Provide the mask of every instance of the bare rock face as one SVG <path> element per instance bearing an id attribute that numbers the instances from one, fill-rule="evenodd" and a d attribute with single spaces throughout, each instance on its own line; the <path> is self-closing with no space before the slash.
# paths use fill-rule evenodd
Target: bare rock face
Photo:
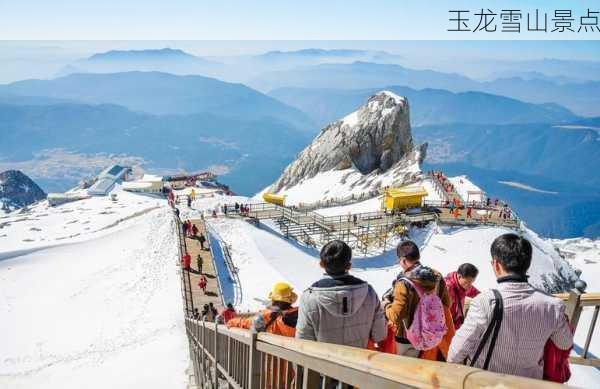
<path id="1" fill-rule="evenodd" d="M 0 172 L 0 211 L 10 212 L 10 211 L 27 206 L 35 202 L 46 198 L 46 195 L 38 185 L 27 176 L 20 171 L 14 170 Z"/>
<path id="2" fill-rule="evenodd" d="M 409 107 L 406 99 L 387 91 L 382 91 L 368 99 L 367 103 L 354 112 L 341 119 L 327 126 L 308 147 L 301 152 L 296 160 L 286 168 L 283 174 L 273 185 L 270 190 L 276 192 L 296 184 L 304 179 L 313 177 L 319 173 L 334 169 L 343 170 L 353 166 L 364 175 L 375 171 L 384 172 L 400 161 L 407 157 L 414 149 L 409 118 Z"/>

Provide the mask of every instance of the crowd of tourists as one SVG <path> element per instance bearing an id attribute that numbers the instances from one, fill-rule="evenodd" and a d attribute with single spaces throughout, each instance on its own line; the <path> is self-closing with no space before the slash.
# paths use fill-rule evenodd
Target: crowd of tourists
<path id="1" fill-rule="evenodd" d="M 324 272 L 324 276 L 304 291 L 299 299 L 292 286 L 284 282 L 275 283 L 269 295 L 270 305 L 252 318 L 234 318 L 227 321 L 228 326 L 322 342 L 366 348 L 411 357 L 468 365 L 496 372 L 559 382 L 564 382 L 569 378 L 568 356 L 573 344 L 573 335 L 563 302 L 531 286 L 527 281 L 527 272 L 531 264 L 532 248 L 529 240 L 511 233 L 499 236 L 491 245 L 491 267 L 497 279 L 497 288 L 480 291 L 473 286 L 479 271 L 473 264 L 465 263 L 446 276 L 421 262 L 418 245 L 411 241 L 403 241 L 397 247 L 397 256 L 401 271 L 381 300 L 372 286 L 351 274 L 352 250 L 346 243 L 336 240 L 325 245 L 320 252 L 320 266 Z M 464 309 L 466 297 L 472 298 L 468 310 Z"/>

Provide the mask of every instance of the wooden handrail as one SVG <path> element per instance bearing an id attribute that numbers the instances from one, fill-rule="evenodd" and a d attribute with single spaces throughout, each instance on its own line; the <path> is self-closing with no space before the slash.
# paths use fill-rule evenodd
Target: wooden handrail
<path id="1" fill-rule="evenodd" d="M 580 302 L 582 306 L 595 306 L 600 305 L 600 293 L 594 292 L 590 293 L 585 293 L 581 294 Z M 564 301 L 568 301 L 569 297 L 569 293 L 562 293 L 560 294 L 555 294 L 554 296 Z"/>
<path id="2" fill-rule="evenodd" d="M 363 388 L 373 387 L 382 388 L 414 387 L 419 388 L 480 388 L 484 387 L 554 389 L 569 387 L 545 381 L 488 372 L 477 368 L 400 356 L 363 349 L 280 336 L 267 333 L 254 334 L 250 331 L 187 319 L 186 324 L 188 331 L 196 376 L 200 379 L 199 384 L 212 384 L 215 372 L 233 388 L 258 388 L 261 382 L 270 382 L 272 387 L 279 387 L 277 383 L 293 381 L 291 388 L 316 388 L 321 376 Z M 285 369 L 284 365 L 294 369 L 295 373 Z"/>

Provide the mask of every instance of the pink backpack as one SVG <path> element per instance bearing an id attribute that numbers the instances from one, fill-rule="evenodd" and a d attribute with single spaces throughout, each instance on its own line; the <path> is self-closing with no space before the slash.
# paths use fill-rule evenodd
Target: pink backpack
<path id="1" fill-rule="evenodd" d="M 415 349 L 420 350 L 428 350 L 437 346 L 442 340 L 447 331 L 447 328 L 442 301 L 436 292 L 437 288 L 432 293 L 424 293 L 420 287 L 407 278 L 401 279 L 411 285 L 417 292 L 419 296 L 419 302 L 416 309 L 411 326 L 407 329 L 406 336 Z"/>

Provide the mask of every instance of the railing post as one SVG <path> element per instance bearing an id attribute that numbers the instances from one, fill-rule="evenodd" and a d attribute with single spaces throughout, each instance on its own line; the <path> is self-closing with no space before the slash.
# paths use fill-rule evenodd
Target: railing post
<path id="1" fill-rule="evenodd" d="M 257 349 L 256 345 L 257 341 L 257 334 L 253 332 L 251 335 L 251 339 L 249 347 L 248 360 L 248 389 L 259 389 L 261 384 L 260 357 L 260 353 Z"/>
<path id="2" fill-rule="evenodd" d="M 206 349 L 205 327 L 205 323 L 206 322 L 202 321 L 202 325 L 200 329 L 201 331 L 201 338 L 200 336 L 201 342 L 201 376 L 202 376 L 200 384 L 203 384 L 200 386 L 204 387 L 204 384 L 206 376 L 206 358 L 205 351 L 206 353 L 205 347 Z"/>
<path id="3" fill-rule="evenodd" d="M 569 290 L 569 298 L 566 304 L 566 312 L 572 325 L 576 329 L 578 324 L 579 318 L 582 310 L 581 303 L 581 292 L 575 289 Z"/>
<path id="4" fill-rule="evenodd" d="M 218 370 L 219 360 L 218 351 L 219 347 L 218 340 L 218 326 L 215 322 L 214 325 L 214 351 L 213 355 L 214 359 L 214 369 L 213 384 L 212 388 L 218 388 Z"/>
<path id="5" fill-rule="evenodd" d="M 594 331 L 600 310 L 600 305 L 596 305 L 598 306 L 595 306 L 593 315 L 584 346 L 583 353 L 582 357 L 586 360 L 589 349 L 589 348 Z"/>
<path id="6" fill-rule="evenodd" d="M 315 371 L 305 367 L 303 370 L 303 374 L 302 389 L 311 389 L 318 388 L 320 387 L 320 383 L 321 377 L 319 373 Z"/>

